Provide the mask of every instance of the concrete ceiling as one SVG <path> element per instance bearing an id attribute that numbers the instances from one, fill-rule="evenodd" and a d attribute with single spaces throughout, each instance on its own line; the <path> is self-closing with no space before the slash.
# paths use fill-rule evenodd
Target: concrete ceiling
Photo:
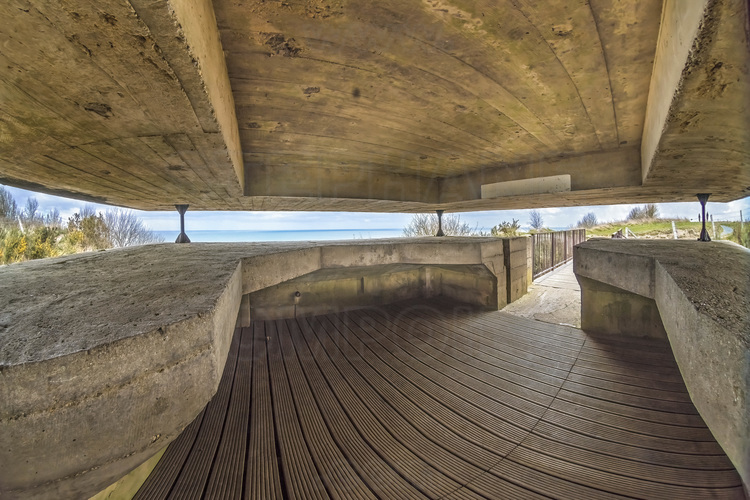
<path id="1" fill-rule="evenodd" d="M 189 203 L 192 209 L 245 210 L 454 211 L 618 203 L 694 200 L 696 192 L 712 192 L 711 201 L 727 201 L 750 195 L 750 47 L 746 0 L 379 0 L 69 0 L 62 2 L 5 0 L 0 11 L 0 183 L 139 209 L 173 209 L 174 203 Z"/>

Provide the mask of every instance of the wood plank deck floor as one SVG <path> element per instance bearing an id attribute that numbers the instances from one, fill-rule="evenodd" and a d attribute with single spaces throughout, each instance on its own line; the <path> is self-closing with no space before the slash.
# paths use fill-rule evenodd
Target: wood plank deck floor
<path id="1" fill-rule="evenodd" d="M 692 405 L 667 343 L 647 340 L 598 338 L 576 329 L 523 319 L 501 312 L 484 312 L 443 300 L 412 302 L 333 315 L 253 323 L 235 334 L 219 390 L 207 407 L 168 449 L 137 495 L 136 499 L 191 498 L 315 499 L 478 498 L 745 498 L 738 475 Z"/>

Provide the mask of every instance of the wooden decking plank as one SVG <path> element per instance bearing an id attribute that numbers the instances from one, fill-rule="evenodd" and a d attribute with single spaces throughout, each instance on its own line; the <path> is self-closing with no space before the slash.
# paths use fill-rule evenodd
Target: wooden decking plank
<path id="1" fill-rule="evenodd" d="M 307 318 L 258 322 L 235 333 L 217 395 L 167 450 L 135 498 L 144 499 L 185 498 L 328 498 L 370 500 L 377 498 L 451 498 L 568 498 L 597 500 L 601 498 L 744 498 L 739 476 L 695 410 L 665 342 L 591 337 L 576 329 L 543 325 L 499 312 L 488 313 L 444 298 Z"/>
<path id="2" fill-rule="evenodd" d="M 651 436 L 606 425 L 596 421 L 585 420 L 552 409 L 544 416 L 544 420 L 561 427 L 590 436 L 611 441 L 652 449 L 681 453 L 707 454 L 712 455 L 722 453 L 715 441 L 711 442 L 686 440 L 681 440 Z"/>
<path id="3" fill-rule="evenodd" d="M 215 455 L 224 426 L 234 378 L 240 339 L 240 335 L 235 334 L 232 339 L 224 370 L 216 394 L 207 405 L 201 430 L 180 474 L 177 478 L 168 498 L 185 499 L 202 499 L 209 474 L 214 462 Z"/>
<path id="4" fill-rule="evenodd" d="M 338 364 L 346 360 L 330 356 L 322 343 L 318 339 L 313 326 L 308 323 L 309 317 L 299 321 L 311 351 L 315 354 L 318 364 L 341 404 L 346 407 L 352 421 L 372 446 L 378 449 L 379 453 L 388 455 L 393 458 L 389 461 L 392 467 L 398 467 L 401 474 L 408 478 L 412 484 L 420 485 L 428 496 L 442 496 L 458 488 L 460 485 L 434 468 L 392 435 L 390 429 L 375 418 L 371 411 L 360 398 L 356 390 L 351 386 L 339 370 Z"/>
<path id="5" fill-rule="evenodd" d="M 569 444 L 583 449 L 640 462 L 647 464 L 660 465 L 684 469 L 689 469 L 713 471 L 728 471 L 734 469 L 727 457 L 722 455 L 695 454 L 640 447 L 630 443 L 622 443 L 579 433 L 553 424 L 547 421 L 541 421 L 534 429 L 534 434 L 553 440 Z"/>
<path id="6" fill-rule="evenodd" d="M 564 387 L 558 395 L 556 400 L 563 400 L 568 402 L 614 414 L 627 416 L 641 420 L 690 427 L 697 427 L 704 428 L 705 424 L 700 415 L 694 414 L 689 414 L 667 413 L 666 412 L 633 407 L 625 404 L 596 398 L 586 394 L 568 391 Z"/>
<path id="7" fill-rule="evenodd" d="M 362 321 L 358 324 L 365 331 L 372 332 L 373 338 L 378 338 L 394 357 L 413 370 L 409 375 L 420 379 L 420 385 L 430 388 L 430 391 L 449 403 L 452 408 L 461 409 L 467 402 L 481 412 L 486 412 L 505 423 L 490 424 L 497 425 L 504 430 L 503 435 L 512 442 L 519 443 L 538 420 L 539 411 L 536 416 L 523 412 L 509 404 L 510 397 L 505 393 L 496 394 L 484 387 L 473 386 L 462 377 L 455 378 L 453 373 L 443 367 L 424 359 L 416 355 L 417 351 L 408 343 L 396 342 L 399 338 L 392 334 L 386 333 L 381 334 L 376 328 L 367 321 L 368 317 L 358 316 Z M 473 410 L 474 422 L 482 422 L 486 420 L 482 414 Z M 467 412 L 472 411 L 470 407 Z"/>
<path id="8" fill-rule="evenodd" d="M 498 446 L 497 450 L 510 449 L 524 437 L 528 431 L 501 417 L 509 407 L 502 405 L 480 393 L 475 392 L 450 380 L 399 349 L 385 337 L 380 335 L 365 323 L 358 322 L 353 326 L 370 348 L 375 350 L 376 354 L 381 357 L 427 394 L 455 413 L 461 415 L 478 427 L 508 443 L 502 446 Z M 528 420 L 529 426 L 533 425 L 534 420 L 524 414 L 516 413 L 517 420 Z M 428 370 L 425 375 L 420 369 Z M 441 381 L 449 381 L 440 386 Z M 371 338 L 368 332 L 373 332 Z"/>
<path id="9" fill-rule="evenodd" d="M 532 465 L 531 466 L 506 458 L 494 467 L 491 472 L 498 476 L 512 479 L 527 487 L 536 493 L 553 498 L 583 500 L 608 500 L 632 498 L 575 482 L 575 476 L 561 477 L 539 470 Z"/>
<path id="10" fill-rule="evenodd" d="M 382 327 L 391 331 L 394 335 L 394 339 L 401 348 L 418 358 L 424 358 L 430 364 L 435 366 L 455 379 L 477 388 L 483 392 L 496 395 L 499 399 L 507 402 L 515 408 L 534 416 L 542 415 L 545 407 L 552 401 L 552 396 L 518 386 L 512 382 L 477 368 L 461 359 L 458 353 L 449 348 L 444 352 L 422 339 L 397 326 L 380 323 Z M 383 318 L 373 315 L 369 309 L 366 317 L 378 323 Z"/>
<path id="11" fill-rule="evenodd" d="M 739 485 L 737 475 L 731 470 L 707 470 L 676 467 L 661 463 L 646 463 L 636 460 L 590 450 L 579 446 L 545 437 L 533 431 L 524 441 L 521 446 L 535 452 L 579 465 L 591 469 L 614 473 L 641 480 L 676 485 L 701 488 L 708 487 L 720 488 L 735 487 Z"/>
<path id="12" fill-rule="evenodd" d="M 516 346 L 519 352 L 533 354 L 542 359 L 559 360 L 565 363 L 572 363 L 584 339 L 581 335 L 575 338 L 568 336 L 559 336 L 552 325 L 540 323 L 513 323 L 515 316 L 506 315 L 500 316 L 500 312 L 490 313 L 478 311 L 471 315 L 463 315 L 457 318 L 450 314 L 450 309 L 446 304 L 445 311 L 439 309 L 429 310 L 416 309 L 407 319 L 411 321 L 411 316 L 432 320 L 440 320 L 458 329 L 471 332 L 478 337 L 494 342 L 498 336 L 503 339 L 502 345 Z M 500 320 L 493 321 L 491 314 L 497 315 Z M 510 316 L 511 321 L 506 321 L 506 316 Z"/>
<path id="13" fill-rule="evenodd" d="M 459 428 L 463 426 L 471 426 L 471 423 L 456 417 L 434 401 L 428 398 L 396 373 L 386 364 L 377 362 L 377 356 L 366 351 L 367 347 L 352 338 L 351 332 L 343 322 L 333 322 L 330 316 L 318 318 L 322 327 L 330 333 L 332 329 L 336 329 L 349 346 L 346 356 L 361 376 L 398 414 L 424 437 L 456 456 L 477 467 L 486 470 L 499 460 L 500 456 L 487 446 L 482 446 L 479 439 L 471 440 L 456 432 L 447 424 L 453 420 Z M 341 350 L 348 349 L 340 345 Z"/>
<path id="14" fill-rule="evenodd" d="M 448 450 L 429 439 L 392 406 L 390 399 L 386 399 L 375 389 L 372 378 L 379 382 L 377 373 L 373 369 L 368 370 L 365 363 L 361 362 L 355 350 L 337 336 L 337 332 L 328 331 L 325 325 L 319 323 L 324 317 L 318 317 L 310 319 L 310 324 L 317 335 L 318 340 L 330 358 L 336 360 L 336 365 L 342 377 L 359 397 L 361 403 L 367 408 L 374 419 L 387 430 L 393 440 L 422 460 L 448 479 L 456 482 L 452 489 L 460 487 L 462 481 L 467 481 L 483 472 L 481 468 L 453 454 Z M 390 397 L 394 397 L 397 391 L 391 391 Z M 362 374 L 360 370 L 364 370 L 369 377 Z"/>
<path id="15" fill-rule="evenodd" d="M 563 389 L 567 391 L 582 394 L 602 400 L 618 403 L 640 409 L 655 410 L 670 413 L 691 415 L 697 415 L 697 411 L 691 402 L 681 402 L 642 397 L 613 391 L 579 383 L 568 379 L 563 386 Z"/>
<path id="16" fill-rule="evenodd" d="M 579 361 L 588 363 L 595 366 L 603 364 L 608 365 L 609 369 L 617 369 L 624 370 L 625 373 L 638 373 L 644 377 L 649 377 L 666 375 L 668 377 L 674 377 L 676 366 L 670 363 L 640 363 L 635 361 L 631 358 L 627 358 L 617 354 L 605 355 L 600 352 L 595 354 L 589 351 L 582 351 L 578 359 Z"/>
<path id="17" fill-rule="evenodd" d="M 288 323 L 291 337 L 299 354 L 298 358 L 304 371 L 322 415 L 333 437 L 352 465 L 375 493 L 382 498 L 425 498 L 425 496 L 391 466 L 389 458 L 378 453 L 363 436 L 352 422 L 348 411 L 340 404 L 320 369 L 304 338 L 296 320 L 289 320 Z"/>
<path id="18" fill-rule="evenodd" d="M 248 426 L 249 422 L 247 409 L 250 405 L 253 348 L 252 329 L 244 328 L 234 334 L 240 337 L 240 343 L 238 351 L 237 362 L 226 421 L 206 490 L 205 498 L 225 499 L 230 498 L 239 498 L 242 494 L 247 446 Z"/>
<path id="19" fill-rule="evenodd" d="M 329 432 L 326 424 L 319 412 L 304 373 L 301 368 L 286 322 L 280 319 L 276 324 L 276 332 L 286 368 L 301 426 L 311 454 L 318 466 L 321 478 L 333 498 L 344 499 L 373 499 L 377 498 L 362 480 L 341 451 Z"/>
<path id="20" fill-rule="evenodd" d="M 402 395 L 441 425 L 475 445 L 491 452 L 493 462 L 498 460 L 498 455 L 503 456 L 514 447 L 514 443 L 502 438 L 495 433 L 489 432 L 485 426 L 481 426 L 465 416 L 465 412 L 453 409 L 438 397 L 431 394 L 413 378 L 408 375 L 412 370 L 396 359 L 392 358 L 374 341 L 364 342 L 369 336 L 353 322 L 347 321 L 344 315 L 338 316 L 326 316 L 327 320 L 334 321 L 337 329 L 355 349 L 362 354 L 362 358 L 383 376 L 393 388 L 399 391 Z M 439 427 L 425 431 L 429 434 L 443 436 L 445 431 Z"/>
<path id="21" fill-rule="evenodd" d="M 423 330 L 427 334 L 442 342 L 460 349 L 469 355 L 496 367 L 506 369 L 526 378 L 549 385 L 557 389 L 565 378 L 575 358 L 571 358 L 565 361 L 544 358 L 527 350 L 521 350 L 512 346 L 513 342 L 497 337 L 491 338 L 477 335 L 469 328 L 460 328 L 455 323 L 439 318 L 420 317 Z M 441 337 L 434 337 L 433 332 L 441 332 Z"/>
<path id="22" fill-rule="evenodd" d="M 706 426 L 696 427 L 645 420 L 629 415 L 625 415 L 598 410 L 557 398 L 549 409 L 566 414 L 572 417 L 579 418 L 627 431 L 645 435 L 663 438 L 690 441 L 716 441 Z M 671 415 L 660 412 L 663 416 L 663 421 L 668 422 Z M 656 412 L 650 412 L 650 416 Z"/>
<path id="23" fill-rule="evenodd" d="M 299 418 L 293 401 L 276 331 L 276 324 L 270 321 L 265 324 L 274 419 L 281 459 L 285 473 L 284 478 L 288 495 L 293 498 L 304 499 L 321 499 L 330 498 L 326 488 L 320 478 L 319 472 L 310 454 L 300 426 Z"/>
<path id="24" fill-rule="evenodd" d="M 574 382 L 578 384 L 608 391 L 614 393 L 648 399 L 653 399 L 663 401 L 669 401 L 679 403 L 688 403 L 692 405 L 688 392 L 677 392 L 652 388 L 645 388 L 624 383 L 605 380 L 596 377 L 592 377 L 578 373 L 571 373 L 568 378 L 569 382 Z"/>
<path id="25" fill-rule="evenodd" d="M 476 335 L 492 341 L 499 337 L 503 339 L 503 343 L 515 347 L 519 350 L 535 354 L 542 359 L 558 360 L 563 363 L 570 364 L 576 357 L 584 340 L 583 336 L 572 337 L 567 335 L 560 335 L 553 325 L 517 322 L 516 317 L 498 311 L 492 316 L 488 313 L 476 319 L 469 318 L 461 322 L 450 321 L 459 328 L 472 332 Z"/>
<path id="26" fill-rule="evenodd" d="M 582 365 L 578 364 L 572 368 L 571 373 L 592 378 L 597 378 L 602 380 L 651 389 L 658 389 L 662 391 L 669 391 L 679 393 L 688 393 L 683 381 L 676 382 L 672 382 L 659 378 L 647 378 L 635 377 L 630 375 L 614 373 L 581 366 Z"/>
<path id="27" fill-rule="evenodd" d="M 282 498 L 282 489 L 275 440 L 275 433 L 267 357 L 265 326 L 261 321 L 252 323 L 253 344 L 252 387 L 250 406 L 250 426 L 247 444 L 247 467 L 245 475 L 244 497 L 255 500 Z"/>
<path id="28" fill-rule="evenodd" d="M 514 329 L 520 327 L 529 332 L 529 338 L 544 339 L 545 343 L 551 341 L 558 343 L 562 346 L 570 344 L 572 348 L 579 345 L 586 338 L 586 334 L 579 329 L 568 326 L 536 321 L 530 324 L 528 319 L 519 317 L 499 310 L 477 314 L 472 318 L 468 318 L 468 324 L 474 324 L 483 325 L 488 328 Z"/>
<path id="29" fill-rule="evenodd" d="M 601 359 L 583 358 L 578 358 L 575 366 L 623 376 L 632 377 L 633 379 L 658 380 L 674 384 L 684 383 L 678 370 L 671 368 L 656 373 L 652 371 L 639 371 L 637 368 L 630 364 L 622 362 L 609 361 Z"/>
<path id="30" fill-rule="evenodd" d="M 205 412 L 205 407 L 167 448 L 159 461 L 149 476 L 144 482 L 135 495 L 133 500 L 158 500 L 165 499 L 169 493 L 176 479 L 180 473 L 194 443 L 202 423 Z"/>
<path id="31" fill-rule="evenodd" d="M 682 499 L 697 498 L 704 498 L 708 495 L 714 498 L 739 499 L 745 497 L 741 486 L 732 488 L 703 488 L 683 486 L 643 480 L 635 477 L 623 475 L 613 472 L 590 468 L 573 463 L 567 460 L 541 453 L 520 445 L 509 457 L 508 461 L 513 461 L 536 469 L 545 474 L 563 479 L 568 478 L 575 478 L 576 483 L 592 488 L 596 488 L 610 493 L 639 498 L 678 498 Z"/>
<path id="32" fill-rule="evenodd" d="M 482 498 L 495 499 L 532 500 L 540 500 L 549 498 L 549 496 L 541 495 L 529 489 L 517 485 L 490 472 L 487 472 L 460 489 L 453 492 L 445 497 L 445 499 L 457 500 L 470 499 L 479 496 Z"/>

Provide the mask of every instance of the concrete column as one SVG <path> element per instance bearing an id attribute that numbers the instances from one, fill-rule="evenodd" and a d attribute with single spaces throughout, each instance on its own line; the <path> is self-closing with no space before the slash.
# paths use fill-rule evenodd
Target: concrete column
<path id="1" fill-rule="evenodd" d="M 190 239 L 188 237 L 185 232 L 184 215 L 190 205 L 184 204 L 179 204 L 175 206 L 180 215 L 180 219 L 181 231 L 179 235 L 175 241 L 175 243 L 190 243 Z"/>
<path id="2" fill-rule="evenodd" d="M 437 215 L 438 219 L 438 230 L 435 236 L 440 237 L 444 236 L 444 233 L 442 229 L 442 216 L 444 211 L 442 210 L 436 210 Z"/>

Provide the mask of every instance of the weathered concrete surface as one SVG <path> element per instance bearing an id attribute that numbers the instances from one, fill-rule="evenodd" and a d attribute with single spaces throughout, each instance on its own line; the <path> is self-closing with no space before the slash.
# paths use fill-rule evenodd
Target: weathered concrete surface
<path id="1" fill-rule="evenodd" d="M 598 281 L 578 276 L 578 280 L 581 288 L 581 327 L 585 332 L 613 335 L 622 335 L 666 339 L 667 335 L 656 305 L 654 300 Z"/>
<path id="2" fill-rule="evenodd" d="M 0 496 L 68 499 L 96 493 L 156 453 L 186 426 L 215 392 L 243 295 L 320 268 L 386 263 L 483 264 L 500 278 L 506 274 L 502 265 L 502 241 L 483 238 L 426 238 L 418 239 L 312 243 L 157 245 L 92 253 L 0 267 L 0 471 Z"/>
<path id="3" fill-rule="evenodd" d="M 516 301 L 504 307 L 502 311 L 518 316 L 554 324 L 581 328 L 581 290 L 573 272 L 572 262 L 571 262 L 537 279 L 530 285 L 527 293 Z"/>
<path id="4" fill-rule="evenodd" d="M 497 311 L 497 279 L 482 265 L 383 264 L 374 266 L 322 269 L 249 294 L 243 300 L 247 300 L 249 307 L 248 319 L 265 320 L 334 313 L 362 307 L 384 305 L 408 299 L 444 296 Z"/>
<path id="5" fill-rule="evenodd" d="M 506 269 L 507 289 L 507 303 L 509 304 L 517 300 L 527 292 L 530 281 L 529 278 L 529 256 L 531 249 L 531 238 L 527 237 L 521 237 L 517 238 L 503 238 L 503 244 L 504 264 Z"/>
<path id="6" fill-rule="evenodd" d="M 722 202 L 748 195 L 750 63 L 746 0 L 614 0 L 525 2 L 498 0 L 488 4 L 456 1 L 344 0 L 289 2 L 246 0 L 69 0 L 65 2 L 7 1 L 0 4 L 3 76 L 0 87 L 3 103 L 0 139 L 0 183 L 143 209 L 172 210 L 173 203 L 189 203 L 192 209 L 380 211 L 470 210 L 690 200 L 698 187 Z M 521 185 L 521 193 L 482 199 L 482 186 L 519 181 L 497 189 Z M 542 194 L 543 179 L 558 176 L 570 179 L 570 191 Z"/>
<path id="7" fill-rule="evenodd" d="M 576 276 L 615 286 L 624 291 L 651 299 L 655 302 L 677 362 L 694 404 L 740 474 L 747 490 L 750 483 L 750 303 L 750 252 L 745 248 L 726 242 L 612 240 L 591 240 L 577 246 L 574 258 Z M 586 316 L 586 304 L 582 303 L 582 316 Z"/>

